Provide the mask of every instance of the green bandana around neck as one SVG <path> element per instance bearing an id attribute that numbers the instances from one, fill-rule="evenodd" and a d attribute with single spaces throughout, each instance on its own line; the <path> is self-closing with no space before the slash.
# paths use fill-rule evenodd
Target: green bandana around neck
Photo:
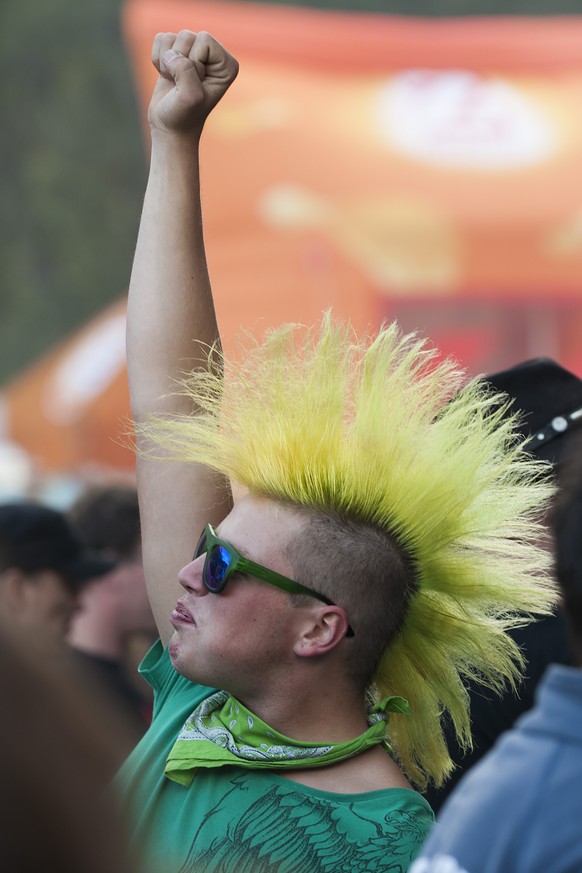
<path id="1" fill-rule="evenodd" d="M 277 769 L 319 767 L 335 763 L 354 756 L 382 742 L 390 749 L 385 737 L 389 711 L 406 714 L 411 711 L 405 698 L 390 696 L 371 707 L 368 716 L 369 728 L 361 735 L 347 742 L 321 744 L 296 741 L 277 732 L 255 715 L 227 692 L 219 691 L 206 699 L 194 710 L 184 725 L 167 758 L 165 774 L 172 781 L 189 786 L 199 768 L 211 768 L 231 765 L 256 769 L 270 768 Z"/>

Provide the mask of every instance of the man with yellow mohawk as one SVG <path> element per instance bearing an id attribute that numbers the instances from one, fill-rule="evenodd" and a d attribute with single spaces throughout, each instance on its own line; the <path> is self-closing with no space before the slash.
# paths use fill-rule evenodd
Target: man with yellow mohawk
<path id="1" fill-rule="evenodd" d="M 128 368 L 138 443 L 138 471 L 145 572 L 161 638 L 140 667 L 156 692 L 153 724 L 122 770 L 119 781 L 134 820 L 135 842 L 152 870 L 288 873 L 323 871 L 405 871 L 431 827 L 433 815 L 418 789 L 445 780 L 451 767 L 440 719 L 450 717 L 462 743 L 471 743 L 464 678 L 476 677 L 496 689 L 519 674 L 520 654 L 505 630 L 553 607 L 545 553 L 538 546 L 538 517 L 550 491 L 537 465 L 520 447 L 498 398 L 479 380 L 472 381 L 416 338 L 401 336 L 395 324 L 364 340 L 326 314 L 319 328 L 282 327 L 259 342 L 247 338 L 242 362 L 222 360 L 204 252 L 199 194 L 198 144 L 205 119 L 237 75 L 237 61 L 207 33 L 158 34 L 152 59 L 160 75 L 150 103 L 152 162 L 131 280 L 128 319 Z M 230 482 L 241 497 L 232 503 Z"/>

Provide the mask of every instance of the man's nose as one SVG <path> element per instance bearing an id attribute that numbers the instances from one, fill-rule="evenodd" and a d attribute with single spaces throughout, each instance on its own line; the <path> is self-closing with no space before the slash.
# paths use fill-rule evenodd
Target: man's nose
<path id="1" fill-rule="evenodd" d="M 202 555 L 190 562 L 181 569 L 178 574 L 178 581 L 181 586 L 187 590 L 198 595 L 203 595 L 209 593 L 204 585 L 202 578 L 202 573 L 206 556 Z"/>

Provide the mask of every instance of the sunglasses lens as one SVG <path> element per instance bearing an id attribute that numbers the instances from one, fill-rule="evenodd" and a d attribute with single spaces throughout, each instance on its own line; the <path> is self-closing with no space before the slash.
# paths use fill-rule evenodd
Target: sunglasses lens
<path id="1" fill-rule="evenodd" d="M 204 582 L 207 589 L 212 592 L 219 592 L 224 586 L 231 563 L 231 557 L 228 551 L 222 546 L 215 545 L 209 553 L 206 561 L 204 577 Z"/>

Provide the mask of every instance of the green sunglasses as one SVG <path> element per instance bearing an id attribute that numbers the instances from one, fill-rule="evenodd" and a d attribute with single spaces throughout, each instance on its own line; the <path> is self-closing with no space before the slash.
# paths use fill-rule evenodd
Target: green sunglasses
<path id="1" fill-rule="evenodd" d="M 242 556 L 231 544 L 217 536 L 212 526 L 207 524 L 198 542 L 193 558 L 198 558 L 201 554 L 206 554 L 202 577 L 204 586 L 209 592 L 217 594 L 223 591 L 231 575 L 236 571 L 255 577 L 273 586 L 293 594 L 304 594 L 315 598 L 329 605 L 336 605 L 325 596 L 297 582 L 275 572 Z M 350 626 L 345 636 L 354 636 L 353 631 Z"/>

